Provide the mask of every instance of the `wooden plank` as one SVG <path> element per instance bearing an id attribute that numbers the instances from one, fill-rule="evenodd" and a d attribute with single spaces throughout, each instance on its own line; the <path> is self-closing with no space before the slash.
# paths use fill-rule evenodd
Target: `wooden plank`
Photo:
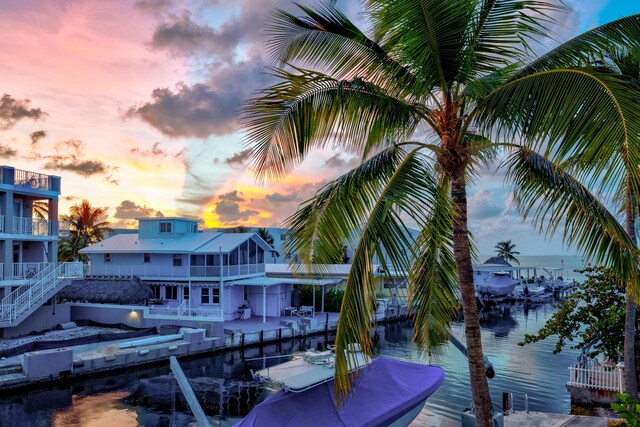
<path id="1" fill-rule="evenodd" d="M 175 356 L 170 356 L 170 368 L 187 401 L 190 408 L 195 417 L 199 427 L 212 427 L 197 399 L 180 365 Z"/>

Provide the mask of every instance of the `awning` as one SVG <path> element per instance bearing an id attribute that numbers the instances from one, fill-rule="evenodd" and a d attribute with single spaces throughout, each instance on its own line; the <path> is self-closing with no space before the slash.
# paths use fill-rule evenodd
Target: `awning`
<path id="1" fill-rule="evenodd" d="M 296 284 L 303 285 L 324 286 L 337 284 L 342 280 L 338 279 L 322 279 L 300 278 L 279 278 L 267 277 L 261 276 L 263 277 L 258 277 L 234 280 L 224 283 L 225 286 L 254 286 L 267 287 L 282 284 Z"/>

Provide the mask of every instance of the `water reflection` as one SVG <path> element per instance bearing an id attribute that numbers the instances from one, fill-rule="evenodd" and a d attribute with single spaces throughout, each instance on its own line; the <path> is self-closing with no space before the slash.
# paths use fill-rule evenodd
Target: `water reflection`
<path id="1" fill-rule="evenodd" d="M 136 369 L 124 373 L 75 382 L 72 386 L 21 393 L 0 397 L 0 425 L 9 427 L 38 426 L 77 426 L 94 425 L 119 427 L 138 426 L 193 426 L 195 422 L 181 394 L 170 377 L 167 364 Z M 556 309 L 548 303 L 536 306 L 518 304 L 499 306 L 482 312 L 480 316 L 485 353 L 494 365 L 496 377 L 489 382 L 493 402 L 501 403 L 502 392 L 514 393 L 515 409 L 523 409 L 525 392 L 529 397 L 530 410 L 553 412 L 569 412 L 569 396 L 566 391 L 567 367 L 575 361 L 577 351 L 567 351 L 557 355 L 552 354 L 553 342 L 542 342 L 522 347 L 516 346 L 526 333 L 535 333 Z M 325 337 L 317 336 L 270 346 L 234 351 L 180 362 L 207 414 L 228 425 L 230 418 L 245 415 L 255 403 L 264 399 L 274 391 L 259 387 L 251 378 L 250 372 L 280 363 L 283 359 L 271 357 L 325 346 Z M 411 343 L 413 330 L 407 321 L 377 326 L 375 333 L 375 351 L 377 355 L 441 365 L 446 370 L 446 379 L 441 388 L 430 398 L 415 425 L 459 425 L 459 413 L 471 403 L 467 361 L 453 345 L 446 345 L 441 356 L 426 356 Z M 464 343 L 463 323 L 455 322 L 452 332 Z"/>

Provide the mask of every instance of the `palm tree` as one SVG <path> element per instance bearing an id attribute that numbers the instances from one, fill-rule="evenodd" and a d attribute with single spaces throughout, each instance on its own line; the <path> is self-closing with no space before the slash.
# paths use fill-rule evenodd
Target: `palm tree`
<path id="1" fill-rule="evenodd" d="M 49 206 L 47 201 L 39 200 L 35 200 L 37 201 L 34 201 L 32 206 L 33 214 L 36 218 L 41 219 L 46 219 L 48 216 L 49 210 Z"/>
<path id="2" fill-rule="evenodd" d="M 501 241 L 497 243 L 495 247 L 497 256 L 507 261 L 511 261 L 516 262 L 519 266 L 520 262 L 514 255 L 519 255 L 520 253 L 514 250 L 516 245 L 511 243 L 511 240 L 507 240 L 505 241 Z"/>
<path id="3" fill-rule="evenodd" d="M 291 231 L 284 247 L 302 262 L 333 263 L 341 257 L 343 244 L 358 240 L 346 286 L 336 338 L 336 397 L 343 397 L 351 387 L 346 347 L 358 341 L 366 353 L 373 352 L 368 330 L 374 324 L 375 288 L 372 258 L 385 252 L 393 269 L 409 272 L 410 307 L 414 314 L 415 342 L 428 348 L 449 338 L 449 323 L 457 305 L 455 290 L 459 285 L 464 315 L 472 395 L 478 425 L 491 426 L 491 402 L 485 372 L 473 282 L 470 239 L 467 224 L 467 184 L 478 171 L 478 164 L 494 156 L 498 147 L 509 145 L 498 140 L 517 141 L 538 149 L 544 143 L 555 152 L 569 154 L 575 149 L 594 154 L 598 145 L 606 141 L 624 145 L 639 134 L 640 108 L 627 92 L 629 80 L 599 68 L 566 66 L 604 46 L 638 44 L 640 16 L 627 17 L 587 32 L 525 66 L 530 57 L 528 41 L 548 35 L 549 14 L 558 10 L 558 6 L 536 0 L 367 0 L 365 13 L 371 29 L 367 36 L 331 4 L 313 9 L 301 6 L 301 18 L 284 11 L 274 12 L 267 29 L 270 39 L 269 49 L 277 65 L 272 71 L 277 82 L 245 105 L 243 118 L 252 155 L 252 164 L 259 177 L 281 178 L 303 161 L 314 148 L 337 147 L 363 156 L 363 164 L 324 186 L 287 221 Z M 422 230 L 415 242 L 404 225 L 408 218 Z M 632 151 L 626 160 L 640 164 L 640 152 Z M 428 129 L 426 139 L 417 140 L 416 133 Z"/>
<path id="4" fill-rule="evenodd" d="M 634 145 L 615 146 L 612 141 L 600 148 L 604 155 L 598 158 L 582 158 L 582 152 L 575 153 L 563 164 L 554 164 L 547 160 L 520 152 L 515 154 L 510 163 L 510 171 L 519 187 L 516 188 L 516 200 L 524 214 L 534 213 L 534 221 L 539 224 L 548 224 L 551 235 L 559 224 L 554 221 L 545 221 L 543 216 L 564 217 L 563 213 L 567 212 L 567 227 L 580 228 L 584 232 L 580 237 L 565 232 L 565 242 L 574 243 L 582 250 L 602 259 L 602 247 L 613 245 L 622 238 L 618 238 L 601 246 L 594 243 L 594 235 L 603 234 L 607 236 L 621 231 L 613 226 L 618 225 L 616 218 L 603 206 L 597 207 L 603 215 L 594 215 L 575 206 L 587 199 L 589 206 L 599 205 L 598 199 L 590 193 L 586 186 L 596 184 L 600 193 L 613 193 L 613 200 L 617 205 L 619 211 L 624 212 L 624 229 L 633 247 L 637 245 L 634 220 L 638 212 L 637 189 L 637 164 L 630 164 L 625 161 L 626 151 L 639 149 L 636 140 Z M 626 309 L 624 346 L 625 368 L 625 392 L 636 397 L 638 392 L 635 355 L 636 311 L 634 278 L 627 273 L 617 277 L 628 279 L 621 281 L 621 285 L 626 285 Z M 608 65 L 614 72 L 636 81 L 635 96 L 640 98 L 640 49 L 606 49 L 596 56 L 598 65 Z M 622 257 L 627 260 L 623 267 L 635 272 L 637 263 L 633 258 L 636 254 L 634 250 L 620 247 L 614 261 L 621 262 Z M 555 194 L 554 186 L 565 181 L 566 188 L 573 188 L 574 198 Z M 613 165 L 619 168 L 616 174 L 600 173 L 603 166 L 609 168 Z M 580 178 L 587 184 L 581 188 Z M 569 175 L 570 170 L 575 173 L 575 178 Z M 533 213 L 533 206 L 538 207 Z M 600 219 L 606 215 L 606 220 Z"/>
<path id="5" fill-rule="evenodd" d="M 274 259 L 274 263 L 276 263 L 277 257 L 281 256 L 280 255 L 279 252 L 275 250 L 274 245 L 274 239 L 270 232 L 265 228 L 259 228 L 257 231 L 258 236 L 264 240 L 271 248 L 270 252 L 272 256 Z"/>
<path id="6" fill-rule="evenodd" d="M 109 229 L 108 225 L 109 223 L 105 221 L 107 216 L 106 210 L 99 207 L 92 207 L 89 201 L 84 200 L 79 204 L 70 207 L 69 214 L 61 216 L 62 221 L 68 221 L 70 225 L 70 238 L 66 241 L 62 241 L 59 247 L 59 256 L 69 260 L 81 259 L 85 262 L 85 257 L 80 255 L 78 251 L 92 244 L 103 240 L 105 234 Z"/>

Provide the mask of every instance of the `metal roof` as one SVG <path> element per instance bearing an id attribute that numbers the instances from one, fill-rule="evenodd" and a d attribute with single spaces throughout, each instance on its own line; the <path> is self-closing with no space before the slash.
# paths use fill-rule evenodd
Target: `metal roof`
<path id="1" fill-rule="evenodd" d="M 272 248 L 255 233 L 209 233 L 217 236 L 215 239 L 208 242 L 193 252 L 197 254 L 210 253 L 227 253 L 238 247 L 247 240 L 252 239 L 266 251 L 270 250 Z"/>
<path id="2" fill-rule="evenodd" d="M 265 264 L 265 271 L 267 275 L 281 275 L 286 276 L 301 275 L 322 276 L 320 275 L 347 277 L 351 268 L 351 264 L 321 264 L 303 265 L 277 264 Z"/>

